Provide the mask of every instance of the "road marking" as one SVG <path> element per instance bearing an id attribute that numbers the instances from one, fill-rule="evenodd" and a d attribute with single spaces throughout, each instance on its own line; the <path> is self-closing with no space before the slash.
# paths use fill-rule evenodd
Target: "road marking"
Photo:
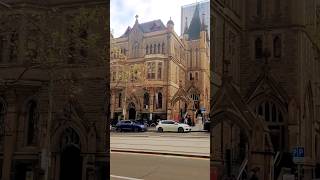
<path id="1" fill-rule="evenodd" d="M 188 159 L 203 160 L 207 161 L 210 160 L 210 156 L 206 157 L 198 157 L 190 155 L 189 156 L 187 155 L 172 155 L 164 154 L 158 153 L 160 154 L 155 153 L 141 152 L 137 151 L 127 152 L 116 151 L 115 153 L 115 151 L 111 151 L 110 154 L 124 154 L 128 155 L 128 154 L 132 155 L 143 156 L 158 156 L 168 158 L 170 157 L 171 158 Z"/>
<path id="2" fill-rule="evenodd" d="M 144 179 L 139 179 L 135 178 L 122 176 L 110 175 L 110 177 L 121 179 L 130 180 L 142 180 Z"/>

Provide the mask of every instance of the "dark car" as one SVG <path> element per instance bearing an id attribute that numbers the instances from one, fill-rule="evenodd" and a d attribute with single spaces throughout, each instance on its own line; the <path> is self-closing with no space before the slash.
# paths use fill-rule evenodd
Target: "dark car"
<path id="1" fill-rule="evenodd" d="M 145 125 L 143 124 L 141 124 L 132 120 L 121 120 L 123 121 L 119 121 L 116 126 L 116 131 L 129 131 L 140 132 L 147 131 L 147 129 Z"/>
<path id="2" fill-rule="evenodd" d="M 203 129 L 210 132 L 210 120 L 206 120 L 204 123 Z"/>

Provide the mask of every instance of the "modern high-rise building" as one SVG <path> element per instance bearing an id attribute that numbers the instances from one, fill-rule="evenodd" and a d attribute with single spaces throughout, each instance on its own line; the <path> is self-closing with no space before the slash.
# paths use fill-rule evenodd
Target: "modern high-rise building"
<path id="1" fill-rule="evenodd" d="M 181 35 L 183 35 L 187 27 L 189 27 L 197 4 L 199 5 L 199 15 L 201 19 L 202 22 L 203 18 L 206 26 L 207 24 L 207 32 L 210 32 L 210 2 L 209 0 L 205 0 L 200 2 L 189 4 L 190 5 L 185 5 L 181 7 Z M 209 37 L 209 41 L 210 39 L 210 33 L 207 33 Z"/>

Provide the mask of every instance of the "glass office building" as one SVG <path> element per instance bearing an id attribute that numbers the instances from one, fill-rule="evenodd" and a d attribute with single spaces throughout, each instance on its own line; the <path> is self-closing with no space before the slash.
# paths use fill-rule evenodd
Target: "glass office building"
<path id="1" fill-rule="evenodd" d="M 189 26 L 194 13 L 196 6 L 197 3 L 192 3 L 194 4 L 185 5 L 181 7 L 181 35 L 183 35 L 186 24 L 188 28 Z M 199 14 L 202 22 L 203 18 L 204 18 L 205 24 L 206 24 L 208 29 L 208 35 L 210 40 L 210 2 L 209 0 L 205 0 L 205 1 L 198 2 L 199 6 Z M 187 23 L 185 22 L 187 21 Z M 186 19 L 187 17 L 187 20 Z"/>

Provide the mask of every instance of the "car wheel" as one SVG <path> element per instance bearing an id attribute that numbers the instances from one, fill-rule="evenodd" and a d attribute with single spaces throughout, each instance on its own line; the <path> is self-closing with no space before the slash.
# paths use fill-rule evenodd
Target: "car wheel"
<path id="1" fill-rule="evenodd" d="M 181 127 L 179 127 L 178 130 L 179 133 L 183 133 L 184 131 L 185 130 Z"/>
<path id="2" fill-rule="evenodd" d="M 161 132 L 159 133 L 163 132 L 163 128 L 159 127 L 158 130 L 158 132 Z"/>
<path id="3" fill-rule="evenodd" d="M 117 132 L 121 132 L 121 128 L 118 128 L 117 126 L 116 130 Z"/>
<path id="4" fill-rule="evenodd" d="M 134 132 L 138 132 L 139 130 L 139 128 L 134 128 Z"/>

